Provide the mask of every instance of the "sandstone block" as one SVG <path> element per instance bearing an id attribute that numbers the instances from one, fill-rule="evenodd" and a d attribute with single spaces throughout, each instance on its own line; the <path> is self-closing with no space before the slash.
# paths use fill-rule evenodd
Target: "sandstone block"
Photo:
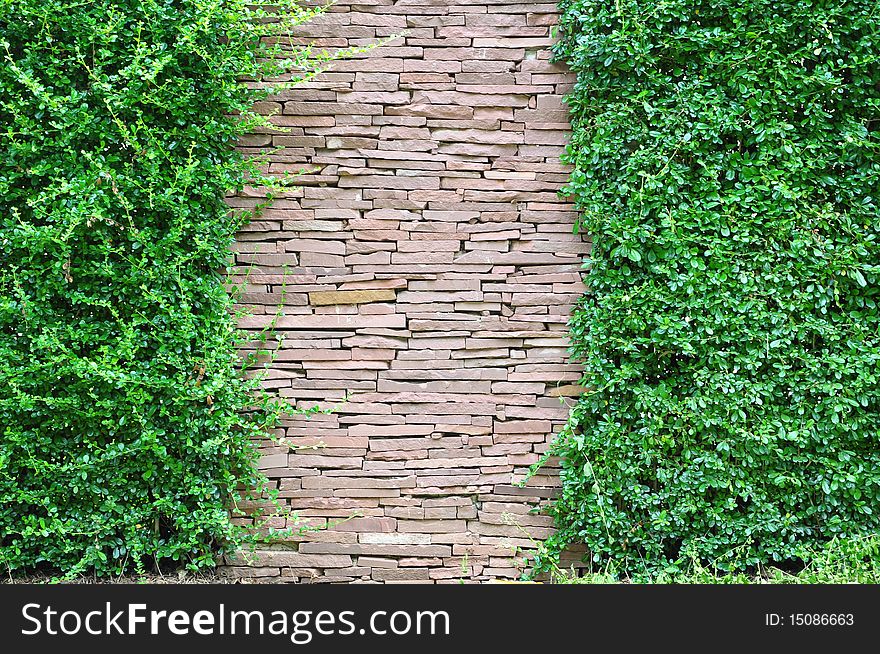
<path id="1" fill-rule="evenodd" d="M 318 306 L 335 305 L 352 305 L 375 302 L 393 301 L 396 293 L 392 290 L 359 290 L 357 291 L 337 291 L 315 292 L 309 293 L 309 300 L 310 304 Z"/>

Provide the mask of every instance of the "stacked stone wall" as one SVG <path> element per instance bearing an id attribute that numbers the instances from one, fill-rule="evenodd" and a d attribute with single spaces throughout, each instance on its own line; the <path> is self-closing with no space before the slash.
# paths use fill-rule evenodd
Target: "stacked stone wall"
<path id="1" fill-rule="evenodd" d="M 572 232 L 576 213 L 558 194 L 568 175 L 558 159 L 569 135 L 563 96 L 574 82 L 568 72 L 549 60 L 556 5 L 502 0 L 341 0 L 322 18 L 298 29 L 292 41 L 329 49 L 363 45 L 398 34 L 402 36 L 354 59 L 339 62 L 317 80 L 259 105 L 285 133 L 253 133 L 241 146 L 255 155 L 275 146 L 268 169 L 278 174 L 306 170 L 296 191 L 284 195 L 241 233 L 235 248 L 241 303 L 252 311 L 241 323 L 256 332 L 272 324 L 284 339 L 265 384 L 299 406 L 338 406 L 331 414 L 286 419 L 279 434 L 297 449 L 266 443 L 261 464 L 288 508 L 319 529 L 232 563 L 230 574 L 288 581 L 457 582 L 519 577 L 528 552 L 551 531 L 550 519 L 529 512 L 552 495 L 558 482 L 552 464 L 523 488 L 515 486 L 566 420 L 570 399 L 578 393 L 579 369 L 568 362 L 566 324 L 572 305 L 584 291 L 579 270 L 589 244 Z M 259 198 L 246 194 L 231 201 L 236 206 L 252 206 Z"/>

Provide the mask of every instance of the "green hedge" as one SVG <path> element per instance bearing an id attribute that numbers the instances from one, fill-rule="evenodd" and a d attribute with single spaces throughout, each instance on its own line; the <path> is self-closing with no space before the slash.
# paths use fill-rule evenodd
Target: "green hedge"
<path id="1" fill-rule="evenodd" d="M 552 508 L 559 530 L 538 558 L 538 569 L 551 567 L 566 544 L 585 543 L 594 563 L 630 575 L 654 574 L 689 559 L 735 571 L 770 562 L 799 565 L 830 540 L 876 532 L 880 526 L 880 313 L 880 211 L 880 17 L 876 0 L 668 0 L 562 0 L 561 38 L 555 53 L 578 74 L 570 102 L 574 134 L 565 159 L 574 166 L 569 187 L 581 212 L 579 228 L 593 237 L 586 292 L 571 321 L 574 355 L 583 364 L 585 392 L 553 451 L 563 457 L 562 494 Z"/>
<path id="2" fill-rule="evenodd" d="M 241 542 L 244 533 L 232 523 L 228 509 L 253 491 L 266 492 L 265 480 L 256 472 L 254 438 L 264 436 L 279 410 L 242 372 L 231 300 L 223 285 L 230 244 L 243 216 L 230 213 L 223 195 L 261 177 L 257 165 L 233 151 L 234 140 L 259 122 L 248 110 L 263 93 L 249 89 L 240 78 L 258 79 L 296 69 L 308 75 L 307 54 L 263 38 L 311 16 L 285 0 L 282 21 L 244 0 L 125 0 L 118 2 L 0 0 L 0 566 L 15 571 L 61 570 L 71 575 L 91 568 L 101 574 L 143 569 L 143 565 L 211 565 L 216 552 Z"/>

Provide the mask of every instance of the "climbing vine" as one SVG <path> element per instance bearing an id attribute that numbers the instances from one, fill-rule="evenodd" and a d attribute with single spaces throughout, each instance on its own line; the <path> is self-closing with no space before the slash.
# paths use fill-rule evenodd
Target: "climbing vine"
<path id="1" fill-rule="evenodd" d="M 77 0 L 0 0 L 0 564 L 14 573 L 53 570 L 115 574 L 147 566 L 210 566 L 218 553 L 242 544 L 253 532 L 235 520 L 244 500 L 271 496 L 264 477 L 257 472 L 255 439 L 266 437 L 284 407 L 260 391 L 258 376 L 246 375 L 237 348 L 241 341 L 224 275 L 234 234 L 248 214 L 230 212 L 223 196 L 249 185 L 269 184 L 257 161 L 235 151 L 236 138 L 268 122 L 250 110 L 255 101 L 311 78 L 331 57 L 279 37 L 317 13 L 290 0 L 277 0 L 268 5 L 242 0 L 128 0 L 106 3 Z"/>
<path id="2" fill-rule="evenodd" d="M 580 211 L 579 229 L 593 237 L 584 297 L 570 321 L 574 356 L 584 366 L 584 393 L 552 452 L 562 457 L 562 493 L 551 509 L 558 528 L 538 558 L 538 569 L 550 567 L 568 544 L 585 544 L 593 564 L 631 575 L 653 575 L 695 560 L 726 570 L 747 570 L 763 564 L 801 565 L 829 541 L 873 533 L 880 527 L 880 185 L 880 14 L 874 0 L 668 0 L 564 0 L 557 55 L 578 74 L 569 99 L 574 133 L 565 158 L 574 168 L 568 188 Z"/>

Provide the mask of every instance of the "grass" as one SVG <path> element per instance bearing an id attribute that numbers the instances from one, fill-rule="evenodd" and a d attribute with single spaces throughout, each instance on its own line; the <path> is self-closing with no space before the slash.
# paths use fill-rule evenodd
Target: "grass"
<path id="1" fill-rule="evenodd" d="M 880 584 L 880 535 L 874 535 L 845 539 L 835 539 L 821 550 L 809 553 L 804 557 L 807 562 L 798 569 L 785 569 L 780 567 L 762 566 L 748 572 L 732 572 L 721 570 L 696 560 L 687 560 L 663 573 L 653 576 L 633 576 L 618 573 L 610 568 L 603 570 L 555 570 L 552 574 L 552 582 L 566 584 L 650 583 L 655 584 Z"/>
<path id="2" fill-rule="evenodd" d="M 144 573 L 102 577 L 86 574 L 70 577 L 48 574 L 35 574 L 0 577 L 0 584 L 39 584 L 43 585 L 66 584 L 122 585 L 133 584 L 159 585 L 170 584 L 206 584 L 247 583 L 218 574 L 213 569 L 194 573 L 182 570 L 168 574 Z"/>

